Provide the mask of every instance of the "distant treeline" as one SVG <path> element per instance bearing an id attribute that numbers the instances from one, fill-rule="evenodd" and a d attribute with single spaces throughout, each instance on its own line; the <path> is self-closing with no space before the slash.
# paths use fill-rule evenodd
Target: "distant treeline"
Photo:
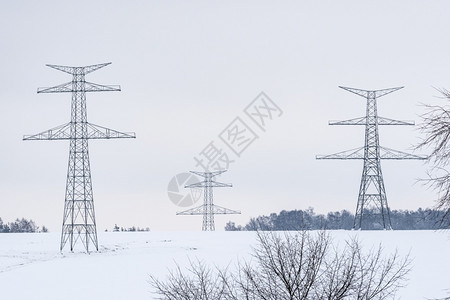
<path id="1" fill-rule="evenodd" d="M 238 225 L 231 221 L 226 224 L 225 231 L 251 231 L 262 230 L 266 231 L 299 230 L 304 230 L 331 229 L 329 230 L 344 229 L 348 230 L 352 229 L 354 220 L 354 214 L 346 210 L 338 212 L 330 212 L 326 215 L 322 214 L 316 214 L 313 208 L 309 208 L 304 210 L 281 211 L 279 214 L 273 213 L 268 216 L 260 216 L 253 218 L 244 226 Z M 439 221 L 443 214 L 443 212 L 430 209 L 419 209 L 415 211 L 407 210 L 391 210 L 390 213 L 392 228 L 396 230 L 417 230 L 438 229 L 439 225 Z M 368 230 L 377 230 L 384 228 L 379 222 L 381 216 L 375 214 L 374 210 L 365 210 L 363 215 L 364 221 L 363 229 Z"/>
<path id="2" fill-rule="evenodd" d="M 141 232 L 146 231 L 150 231 L 150 229 L 149 227 L 143 228 L 133 226 L 128 228 L 120 227 L 116 224 L 115 225 L 113 229 L 113 232 L 137 232 L 135 231 Z M 107 229 L 106 231 L 108 231 Z"/>
<path id="3" fill-rule="evenodd" d="M 3 223 L 3 221 L 0 217 L 0 233 L 25 233 L 44 232 L 48 232 L 48 229 L 44 226 L 42 226 L 42 229 L 39 229 L 39 225 L 38 227 L 32 219 L 28 220 L 24 218 L 20 219 L 16 219 L 16 221 L 7 223 Z"/>

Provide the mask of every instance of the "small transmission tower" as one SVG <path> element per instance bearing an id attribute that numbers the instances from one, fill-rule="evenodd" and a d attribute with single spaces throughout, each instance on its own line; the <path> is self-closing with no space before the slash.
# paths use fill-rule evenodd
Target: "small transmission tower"
<path id="1" fill-rule="evenodd" d="M 204 177 L 204 181 L 185 186 L 185 188 L 204 188 L 204 201 L 203 205 L 182 212 L 178 212 L 177 215 L 203 215 L 203 220 L 202 231 L 215 231 L 214 216 L 216 214 L 240 214 L 240 211 L 232 210 L 218 206 L 213 204 L 213 187 L 232 187 L 232 185 L 230 184 L 221 183 L 214 181 L 214 177 L 223 173 L 227 170 L 221 170 L 223 171 L 209 172 L 199 172 L 191 171 L 191 173 Z"/>
<path id="2" fill-rule="evenodd" d="M 69 240 L 71 252 L 80 238 L 86 250 L 89 253 L 89 244 L 92 243 L 98 252 L 98 246 L 90 167 L 88 147 L 88 139 L 135 138 L 135 133 L 123 133 L 87 122 L 86 92 L 119 91 L 121 86 L 101 85 L 85 81 L 85 75 L 95 71 L 110 64 L 110 63 L 80 67 L 75 67 L 52 65 L 47 66 L 72 75 L 72 81 L 51 88 L 39 88 L 37 93 L 61 93 L 68 92 L 72 93 L 71 110 L 71 118 L 70 122 L 37 134 L 24 136 L 23 140 L 70 140 L 69 158 L 61 240 L 60 251 L 65 245 Z"/>
<path id="3" fill-rule="evenodd" d="M 353 229 L 362 229 L 363 216 L 371 204 L 373 209 L 381 218 L 381 224 L 384 229 L 392 229 L 389 211 L 380 163 L 381 159 L 399 160 L 408 159 L 417 159 L 421 160 L 426 159 L 426 157 L 406 153 L 379 146 L 379 138 L 378 125 L 414 125 L 414 121 L 402 121 L 379 117 L 377 113 L 377 98 L 378 98 L 401 89 L 402 87 L 371 91 L 345 87 L 339 87 L 367 99 L 366 116 L 364 117 L 341 121 L 330 121 L 329 125 L 365 125 L 365 143 L 364 147 L 325 156 L 317 156 L 316 159 L 362 159 L 364 163 L 357 205 L 354 222 Z"/>

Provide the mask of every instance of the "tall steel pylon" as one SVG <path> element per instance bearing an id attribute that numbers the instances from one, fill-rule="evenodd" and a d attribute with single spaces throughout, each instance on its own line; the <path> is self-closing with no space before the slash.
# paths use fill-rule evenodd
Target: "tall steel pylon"
<path id="1" fill-rule="evenodd" d="M 72 75 L 72 81 L 51 88 L 39 88 L 37 93 L 61 93 L 68 92 L 72 93 L 71 110 L 71 118 L 70 122 L 37 134 L 24 136 L 23 140 L 70 140 L 69 160 L 67 176 L 64 209 L 60 249 L 61 251 L 69 240 L 70 250 L 73 251 L 75 245 L 80 238 L 88 253 L 90 241 L 98 252 L 98 243 L 95 218 L 88 144 L 88 139 L 135 138 L 135 133 L 124 133 L 87 122 L 86 92 L 115 91 L 120 91 L 120 86 L 108 85 L 101 85 L 85 81 L 85 75 L 95 71 L 110 64 L 110 63 L 101 64 L 81 67 L 75 67 L 52 65 L 47 66 Z"/>
<path id="2" fill-rule="evenodd" d="M 203 215 L 203 220 L 202 231 L 215 231 L 214 216 L 216 214 L 240 214 L 240 211 L 233 210 L 225 208 L 218 206 L 213 203 L 213 187 L 232 187 L 232 184 L 221 183 L 214 181 L 214 177 L 227 171 L 222 169 L 222 171 L 208 172 L 199 172 L 191 171 L 191 173 L 204 177 L 204 181 L 184 186 L 187 188 L 204 188 L 204 201 L 203 205 L 182 212 L 178 212 L 177 215 Z"/>
<path id="3" fill-rule="evenodd" d="M 365 143 L 364 147 L 354 149 L 324 156 L 317 156 L 316 159 L 362 159 L 364 162 L 354 222 L 353 229 L 361 229 L 363 226 L 363 216 L 371 207 L 381 219 L 381 224 L 384 229 L 392 229 L 390 214 L 381 168 L 381 159 L 399 160 L 408 159 L 417 159 L 422 160 L 427 158 L 424 156 L 414 155 L 383 147 L 379 145 L 379 136 L 378 125 L 414 125 L 414 121 L 402 121 L 390 119 L 378 116 L 377 109 L 377 98 L 378 98 L 398 90 L 404 87 L 393 88 L 378 90 L 364 90 L 339 86 L 341 88 L 367 99 L 366 113 L 365 117 L 358 118 L 342 121 L 330 121 L 329 125 L 365 125 Z"/>

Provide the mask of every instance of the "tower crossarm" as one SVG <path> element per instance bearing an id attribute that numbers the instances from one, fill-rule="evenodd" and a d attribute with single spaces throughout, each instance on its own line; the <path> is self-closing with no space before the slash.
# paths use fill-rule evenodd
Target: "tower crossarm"
<path id="1" fill-rule="evenodd" d="M 69 140 L 73 138 L 71 134 L 71 123 L 67 123 L 45 131 L 39 133 L 34 135 L 24 135 L 23 140 Z M 87 136 L 82 138 L 89 139 L 102 139 L 125 138 L 134 138 L 136 137 L 134 132 L 129 133 L 125 133 L 114 130 L 90 123 L 86 123 L 87 125 Z"/>
<path id="2" fill-rule="evenodd" d="M 204 181 L 200 182 L 199 182 L 184 186 L 186 187 L 184 188 L 194 188 L 211 187 L 232 187 L 232 184 L 221 183 L 213 181 L 210 182 Z"/>
<path id="3" fill-rule="evenodd" d="M 213 213 L 216 214 L 241 214 L 241 212 L 237 210 L 233 210 L 225 208 L 220 206 L 214 205 L 213 208 Z"/>
<path id="4" fill-rule="evenodd" d="M 91 92 L 112 91 L 121 91 L 120 85 L 102 85 L 88 82 L 84 82 L 84 85 L 75 85 L 74 86 L 72 82 L 68 82 L 57 86 L 52 87 L 48 87 L 38 88 L 37 93 L 54 93 L 77 92 Z"/>
<path id="5" fill-rule="evenodd" d="M 426 160 L 428 156 L 420 155 L 416 155 L 407 153 L 392 149 L 380 146 L 380 159 L 399 160 L 403 160 L 407 159 L 414 160 Z"/>
<path id="6" fill-rule="evenodd" d="M 112 91 L 121 91 L 121 89 L 120 85 L 102 85 L 89 82 L 85 82 L 85 92 L 93 92 Z"/>
<path id="7" fill-rule="evenodd" d="M 38 88 L 38 93 L 51 93 L 78 92 L 82 93 L 87 92 L 114 91 L 121 91 L 120 86 L 116 85 L 102 85 L 89 82 L 85 81 L 85 75 L 95 71 L 108 65 L 112 63 L 105 63 L 101 64 L 93 65 L 81 67 L 75 67 L 55 65 L 46 65 L 51 68 L 73 75 L 73 81 L 52 87 Z"/>
<path id="8" fill-rule="evenodd" d="M 37 89 L 37 93 L 56 93 L 71 92 L 73 91 L 72 86 L 72 82 L 68 82 L 57 86 L 51 87 L 45 87 L 39 88 Z"/>
<path id="9" fill-rule="evenodd" d="M 99 64 L 80 67 L 65 66 L 57 65 L 53 65 L 47 64 L 46 66 L 66 73 L 74 75 L 77 74 L 87 74 L 93 72 L 110 64 L 112 63 L 110 62 L 106 63 Z"/>
<path id="10" fill-rule="evenodd" d="M 364 159 L 364 147 L 360 147 L 360 148 L 353 149 L 336 153 L 335 154 L 325 155 L 318 155 L 317 154 L 316 159 L 320 160 L 323 159 Z"/>
<path id="11" fill-rule="evenodd" d="M 380 159 L 399 160 L 405 159 L 418 160 L 423 160 L 427 159 L 427 156 L 421 155 L 416 155 L 403 152 L 388 148 L 380 146 Z M 342 159 L 340 160 L 349 159 L 364 159 L 364 147 L 359 148 L 340 152 L 334 154 L 326 155 L 319 155 L 315 158 L 319 160 L 322 159 Z"/>
<path id="12" fill-rule="evenodd" d="M 91 123 L 87 123 L 87 138 L 90 139 L 102 139 L 123 138 L 136 138 L 136 136 L 134 132 L 121 132 L 108 128 L 97 125 Z"/>
<path id="13" fill-rule="evenodd" d="M 359 117 L 361 118 L 348 119 L 350 120 L 336 121 L 338 120 L 329 121 L 329 125 L 366 125 L 366 117 Z"/>
<path id="14" fill-rule="evenodd" d="M 199 182 L 188 185 L 185 185 L 185 188 L 202 188 L 206 186 L 204 181 L 200 182 Z"/>
<path id="15" fill-rule="evenodd" d="M 232 187 L 232 184 L 224 183 L 223 183 L 212 181 L 211 184 L 212 184 L 211 187 Z"/>
<path id="16" fill-rule="evenodd" d="M 221 174 L 227 171 L 228 170 L 219 170 L 221 171 L 207 172 L 201 172 L 195 171 L 191 171 L 189 172 L 205 178 L 208 177 L 213 177 Z"/>
<path id="17" fill-rule="evenodd" d="M 203 215 L 205 212 L 205 205 L 202 205 L 197 207 L 186 210 L 181 212 L 177 212 L 176 215 Z M 241 214 L 241 212 L 237 210 L 234 210 L 215 205 L 213 203 L 212 208 L 212 213 L 215 214 Z"/>
<path id="18" fill-rule="evenodd" d="M 209 172 L 205 172 L 189 171 L 192 173 L 200 176 L 205 178 L 205 180 L 200 182 L 198 182 L 188 185 L 185 186 L 185 188 L 193 188 L 214 187 L 232 187 L 232 184 L 223 183 L 217 182 L 213 180 L 214 176 L 220 175 L 221 174 L 227 171 L 228 170 L 221 170 L 219 171 Z"/>
<path id="19" fill-rule="evenodd" d="M 410 120 L 396 120 L 382 117 L 378 117 L 378 125 L 407 125 L 411 126 L 415 125 L 415 122 Z"/>
<path id="20" fill-rule="evenodd" d="M 181 212 L 177 212 L 176 215 L 203 215 L 205 213 L 204 206 L 205 205 L 200 205 L 202 206 L 195 207 Z"/>
<path id="21" fill-rule="evenodd" d="M 369 123 L 367 123 L 367 118 L 365 117 L 359 117 L 361 118 L 348 119 L 350 120 L 336 121 L 334 120 L 329 122 L 329 125 L 375 125 L 375 119 L 378 123 L 378 125 L 415 125 L 415 123 L 416 122 L 407 120 L 408 121 L 389 119 L 390 118 L 379 117 L 371 119 L 369 119 L 373 121 Z"/>
<path id="22" fill-rule="evenodd" d="M 24 141 L 31 140 L 67 140 L 71 139 L 71 135 L 70 131 L 71 123 L 67 123 L 45 131 L 39 133 L 34 135 L 24 135 L 23 138 Z"/>
<path id="23" fill-rule="evenodd" d="M 403 87 L 390 88 L 386 89 L 376 90 L 365 90 L 347 87 L 339 86 L 339 88 L 341 88 L 345 90 L 365 98 L 378 98 L 403 88 Z"/>

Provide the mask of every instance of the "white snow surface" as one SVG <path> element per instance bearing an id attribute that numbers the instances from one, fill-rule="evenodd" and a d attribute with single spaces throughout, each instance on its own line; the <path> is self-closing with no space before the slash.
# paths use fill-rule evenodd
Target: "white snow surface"
<path id="1" fill-rule="evenodd" d="M 238 260 L 250 260 L 252 246 L 256 243 L 256 232 L 217 232 L 105 232 L 99 233 L 99 251 L 88 254 L 78 251 L 59 251 L 59 241 L 60 237 L 58 233 L 14 234 L 0 234 L 0 299 L 85 299 L 155 299 L 151 286 L 148 282 L 150 273 L 164 279 L 169 269 L 173 269 L 176 261 L 181 267 L 189 265 L 189 259 L 198 259 L 215 266 L 235 266 Z M 408 300 L 445 297 L 450 291 L 450 231 L 330 231 L 334 243 L 342 243 L 355 235 L 362 243 L 365 250 L 382 245 L 386 256 L 397 249 L 401 255 L 409 254 L 413 260 L 413 268 L 409 275 L 408 286 L 400 290 L 398 294 L 399 298 Z"/>

